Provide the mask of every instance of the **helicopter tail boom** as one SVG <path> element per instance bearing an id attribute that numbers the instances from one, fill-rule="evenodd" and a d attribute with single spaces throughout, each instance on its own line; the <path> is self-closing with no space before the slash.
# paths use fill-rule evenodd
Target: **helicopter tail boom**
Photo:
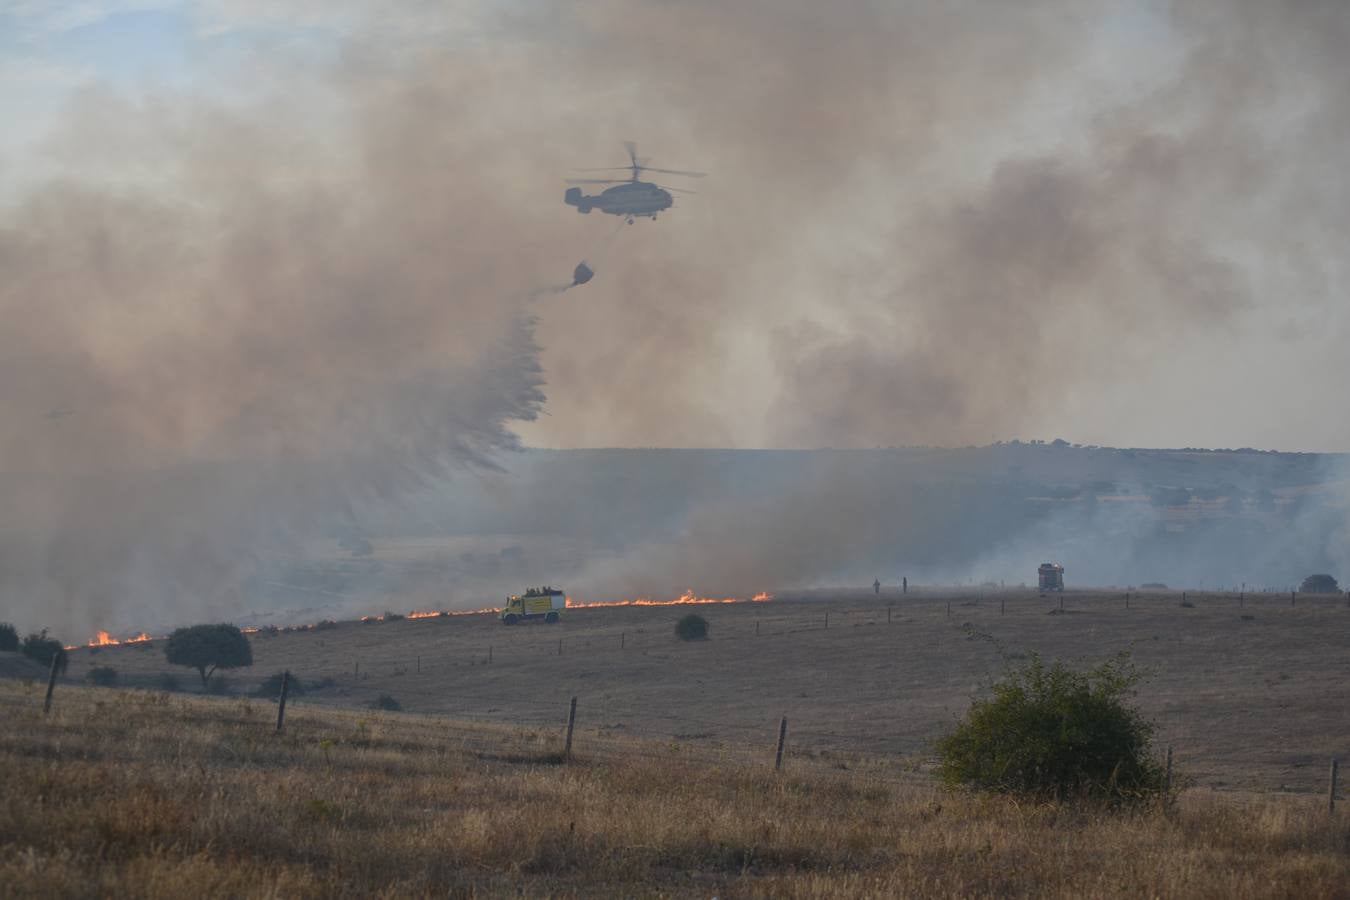
<path id="1" fill-rule="evenodd" d="M 577 207 L 579 213 L 589 213 L 591 209 L 591 205 L 587 200 L 580 188 L 574 187 L 567 189 L 564 196 L 565 203 Z"/>

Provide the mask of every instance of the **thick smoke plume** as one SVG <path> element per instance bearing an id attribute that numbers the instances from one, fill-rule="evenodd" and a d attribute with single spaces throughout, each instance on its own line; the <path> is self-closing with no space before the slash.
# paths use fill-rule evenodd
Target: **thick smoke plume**
<path id="1" fill-rule="evenodd" d="M 494 194 L 506 182 L 480 141 L 464 143 L 455 84 L 424 94 L 411 74 L 351 87 L 342 97 L 340 155 L 316 145 L 321 138 L 287 121 L 290 110 L 199 108 L 191 100 L 131 103 L 96 93 L 82 97 L 52 149 L 66 156 L 71 174 L 22 196 L 0 226 L 0 306 L 7 326 L 0 334 L 0 453 L 5 513 L 0 548 L 7 616 L 63 631 L 238 615 L 243 583 L 263 560 L 286 557 L 317 524 L 341 521 L 352 509 L 404 492 L 455 465 L 489 463 L 494 453 L 517 444 L 508 424 L 535 416 L 543 397 L 530 309 L 519 299 L 532 284 L 529 219 Z M 109 183 L 115 168 L 128 180 Z M 425 119 L 428 102 L 441 114 Z"/>
<path id="2" fill-rule="evenodd" d="M 299 26 L 326 34 L 336 51 L 310 54 L 276 41 L 258 58 L 216 63 L 230 91 L 83 92 L 42 148 L 42 175 L 24 179 L 1 214 L 0 477 L 5 505 L 1 588 L 15 619 L 65 629 L 230 615 L 260 563 L 300 552 L 305 537 L 462 463 L 484 463 L 517 440 L 552 446 L 841 446 L 956 444 L 1055 432 L 1099 442 L 1337 446 L 1350 437 L 1342 418 L 1305 413 L 1336 406 L 1346 374 L 1340 248 L 1350 208 L 1342 157 L 1350 138 L 1350 14 L 1341 2 L 1138 4 L 1096 0 L 943 4 L 654 2 L 383 9 L 297 2 L 200 5 L 205 31 Z M 758 584 L 757 568 L 790 559 L 805 580 L 831 568 L 881 520 L 918 534 L 906 508 L 937 514 L 940 498 L 895 496 L 886 516 L 850 514 L 873 500 L 852 474 L 826 471 L 779 502 L 773 532 L 753 529 L 760 518 L 714 504 L 689 520 L 695 540 L 658 550 L 663 573 L 699 566 L 734 586 Z M 592 249 L 613 224 L 562 205 L 562 178 L 572 167 L 619 164 L 627 137 L 660 164 L 711 171 L 696 197 L 618 234 L 597 280 L 556 303 L 538 293 Z M 538 420 L 544 371 L 550 384 L 550 414 Z"/>

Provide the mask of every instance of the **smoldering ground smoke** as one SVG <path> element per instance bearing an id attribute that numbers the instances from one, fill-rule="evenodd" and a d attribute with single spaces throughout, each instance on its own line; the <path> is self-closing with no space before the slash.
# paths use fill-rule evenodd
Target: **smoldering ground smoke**
<path id="1" fill-rule="evenodd" d="M 1029 4 L 594 3 L 478 9 L 467 37 L 438 10 L 272 4 L 266 21 L 334 28 L 334 54 L 290 54 L 281 43 L 223 75 L 244 83 L 224 101 L 210 92 L 82 93 L 42 149 L 43 179 L 22 188 L 0 219 L 2 455 L 7 497 L 4 594 L 17 619 L 61 627 L 228 614 L 238 606 L 242 573 L 281 555 L 315 523 L 357 516 L 371 497 L 393 497 L 457 461 L 481 460 L 514 443 L 513 421 L 530 442 L 568 446 L 856 446 L 965 443 L 1054 430 L 1117 443 L 1196 443 L 1343 444 L 1344 426 L 1297 410 L 1336 405 L 1339 378 L 1300 375 L 1291 358 L 1345 375 L 1333 336 L 1345 328 L 1335 236 L 1344 234 L 1348 202 L 1339 154 L 1350 136 L 1345 7 L 1333 2 L 1149 4 L 1041 2 Z M 752 581 L 738 565 L 791 560 L 806 580 L 847 556 L 867 494 L 827 472 L 819 484 L 789 486 L 776 532 L 754 532 L 755 519 L 714 505 L 695 520 L 700 540 L 659 550 L 671 580 L 697 562 L 726 581 Z M 620 234 L 600 277 L 558 309 L 521 301 L 582 259 L 609 226 L 561 204 L 561 176 L 574 166 L 599 165 L 629 137 L 659 158 L 712 172 L 698 196 Z M 203 5 L 222 28 L 247 20 L 250 8 Z M 736 563 L 723 549 L 733 534 L 759 543 Z M 542 367 L 550 383 L 549 415 L 538 420 Z"/>

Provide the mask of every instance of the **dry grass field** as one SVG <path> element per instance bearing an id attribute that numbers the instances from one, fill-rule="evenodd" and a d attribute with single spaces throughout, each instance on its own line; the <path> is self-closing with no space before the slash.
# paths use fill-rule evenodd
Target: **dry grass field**
<path id="1" fill-rule="evenodd" d="M 42 716 L 40 684 L 0 680 L 6 726 L 0 733 L 0 894 L 11 897 L 669 896 L 780 897 L 1009 896 L 1338 897 L 1350 889 L 1350 819 L 1304 797 L 1239 798 L 1190 789 L 1170 805 L 1129 812 L 941 794 L 925 778 L 898 770 L 798 757 L 777 776 L 768 760 L 726 750 L 716 754 L 580 729 L 574 759 L 562 762 L 560 730 L 473 724 L 439 717 L 298 706 L 288 712 L 284 733 L 274 734 L 275 705 L 264 701 L 62 686 L 51 715 Z"/>
<path id="2" fill-rule="evenodd" d="M 1288 595 L 1238 595 L 1189 593 L 1183 608 L 1179 592 L 1132 594 L 1127 610 L 1123 592 L 1068 592 L 1062 598 L 1011 589 L 974 592 L 913 591 L 907 596 L 837 591 L 785 597 L 766 603 L 689 607 L 626 607 L 570 610 L 560 625 L 501 626 L 492 614 L 340 625 L 326 630 L 254 635 L 255 666 L 226 674 L 231 691 L 246 692 L 264 677 L 288 668 L 311 688 L 300 704 L 363 708 L 382 693 L 395 697 L 406 711 L 515 725 L 555 727 L 565 719 L 569 697 L 578 696 L 578 723 L 607 733 L 704 747 L 747 746 L 771 754 L 780 716 L 789 717 L 789 755 L 864 755 L 924 768 L 932 742 L 964 712 L 974 691 L 1030 652 L 1091 665 L 1125 650 L 1152 675 L 1136 700 L 1158 726 L 1159 745 L 1174 745 L 1178 768 L 1197 786 L 1223 791 L 1324 792 L 1328 758 L 1350 759 L 1350 611 L 1344 597 L 1299 596 L 1291 609 Z M 184 689 L 198 690 L 196 672 L 167 666 L 158 643 L 74 651 L 67 680 L 78 683 L 91 666 L 111 666 L 132 686 L 154 687 L 163 672 L 177 672 Z M 710 641 L 684 644 L 673 638 L 673 623 L 692 608 L 710 621 Z"/>

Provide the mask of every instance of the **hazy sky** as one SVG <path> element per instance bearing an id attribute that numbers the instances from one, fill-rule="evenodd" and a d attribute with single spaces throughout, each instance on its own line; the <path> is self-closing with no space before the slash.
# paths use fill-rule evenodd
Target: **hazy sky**
<path id="1" fill-rule="evenodd" d="M 408 220 L 440 216 L 447 254 L 433 240 L 401 251 L 445 266 L 444 287 L 508 309 L 589 258 L 598 274 L 586 287 L 533 304 L 546 399 L 541 417 L 516 428 L 526 443 L 544 446 L 857 446 L 980 443 L 1017 436 L 1120 445 L 1350 450 L 1341 386 L 1350 381 L 1350 321 L 1344 252 L 1350 208 L 1345 161 L 1350 143 L 1350 6 L 1342 2 L 842 2 L 339 3 L 332 0 L 0 2 L 0 235 L 53 234 L 52 191 L 77 189 L 104 201 L 195 214 L 238 193 L 223 183 L 265 183 L 274 197 L 321 193 L 338 208 L 388 194 L 388 183 L 445 165 L 441 177 L 399 189 L 369 238 L 376 245 Z M 198 374 L 179 378 L 212 318 L 183 313 L 204 300 L 205 275 L 190 290 L 114 317 L 126 341 L 111 379 L 130 378 L 141 357 L 162 385 L 195 385 L 165 407 L 177 423 L 166 435 L 146 394 L 127 442 L 153 432 L 152 450 L 186 458 L 238 408 L 183 424 L 204 400 Z M 660 165 L 710 172 L 672 211 L 613 233 L 616 220 L 561 203 L 570 168 L 622 164 L 625 138 Z M 73 356 L 23 388 L 32 410 L 87 411 L 94 401 L 71 370 L 91 355 L 88 319 L 64 315 L 42 331 Z M 41 317 L 64 301 L 45 274 L 8 293 L 5 314 Z M 278 368 L 265 390 L 311 396 L 322 371 Z M 342 342 L 359 357 L 363 335 L 397 356 L 377 307 Z M 233 275 L 210 288 L 212 303 L 254 309 L 249 281 Z M 277 230 L 267 253 L 284 258 L 306 242 L 304 228 Z M 164 356 L 144 336 L 174 332 L 186 359 Z M 150 240 L 136 250 L 168 271 L 174 253 Z M 52 448 L 28 435 L 20 459 L 30 465 Z M 284 322 L 286 341 L 307 341 L 304 320 Z M 361 254 L 360 228 L 342 238 L 343 254 Z"/>

